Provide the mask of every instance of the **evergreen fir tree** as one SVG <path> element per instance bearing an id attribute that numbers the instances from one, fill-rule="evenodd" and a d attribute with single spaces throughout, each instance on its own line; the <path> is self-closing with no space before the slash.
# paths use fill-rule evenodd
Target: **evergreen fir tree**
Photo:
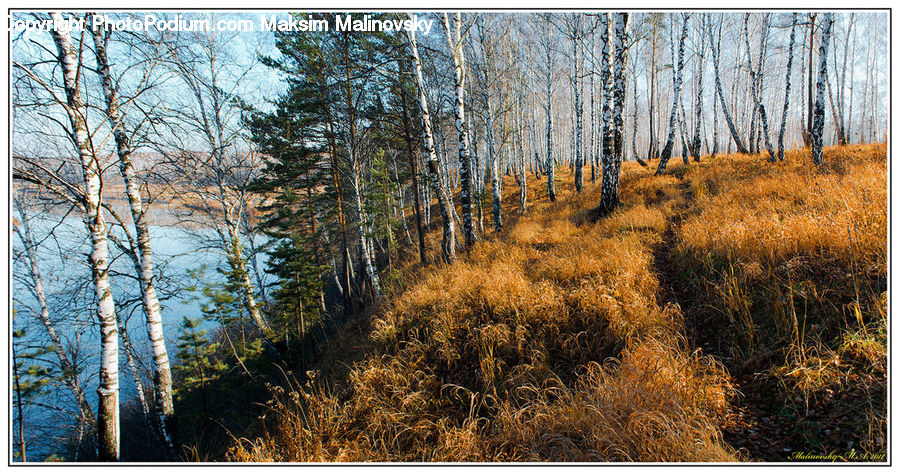
<path id="1" fill-rule="evenodd" d="M 215 357 L 219 344 L 210 342 L 206 336 L 207 331 L 199 328 L 204 320 L 203 318 L 192 319 L 186 316 L 182 320 L 180 333 L 177 344 L 177 363 L 174 368 L 182 377 L 181 383 L 176 390 L 176 396 L 179 392 L 199 389 L 204 406 L 206 405 L 206 387 L 210 381 L 217 378 L 221 372 L 228 368 L 222 361 Z"/>

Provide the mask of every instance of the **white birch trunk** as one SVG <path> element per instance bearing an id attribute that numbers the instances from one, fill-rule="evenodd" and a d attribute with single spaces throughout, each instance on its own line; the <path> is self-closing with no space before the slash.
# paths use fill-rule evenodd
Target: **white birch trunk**
<path id="1" fill-rule="evenodd" d="M 369 226 L 367 214 L 364 207 L 362 199 L 362 192 L 360 184 L 358 165 L 355 155 L 351 150 L 350 159 L 351 165 L 351 183 L 358 215 L 357 224 L 357 232 L 360 244 L 362 263 L 366 276 L 372 286 L 376 296 L 380 298 L 381 292 L 377 272 L 374 265 L 373 258 L 374 252 L 369 243 Z"/>
<path id="2" fill-rule="evenodd" d="M 51 34 L 57 47 L 66 95 L 66 110 L 71 126 L 72 139 L 77 149 L 82 166 L 84 185 L 84 220 L 93 245 L 89 258 L 97 304 L 97 314 L 100 327 L 101 345 L 98 398 L 98 435 L 99 457 L 101 461 L 118 461 L 120 447 L 118 357 L 118 337 L 115 305 L 111 290 L 108 271 L 108 229 L 101 208 L 101 169 L 98 158 L 93 154 L 85 119 L 86 110 L 79 89 L 80 58 L 71 41 L 70 31 L 52 29 Z M 64 21 L 59 13 L 53 12 L 50 17 L 56 22 Z"/>
<path id="3" fill-rule="evenodd" d="M 719 63 L 720 55 L 720 51 L 721 31 L 717 36 L 719 40 L 714 40 L 711 16 L 706 13 L 707 24 L 707 28 L 713 60 L 715 82 L 717 95 L 723 114 L 736 147 L 739 153 L 749 153 L 744 145 L 730 113 L 724 95 L 721 80 Z"/>
<path id="4" fill-rule="evenodd" d="M 147 401 L 142 378 L 137 366 L 135 352 L 127 331 L 118 314 L 117 315 L 117 321 L 119 333 L 125 351 L 126 361 L 134 383 L 137 396 L 140 404 L 144 422 L 149 432 L 154 430 L 152 423 L 152 416 L 150 411 L 150 407 Z"/>
<path id="5" fill-rule="evenodd" d="M 611 86 L 610 82 L 611 78 L 610 47 L 610 39 L 609 34 L 610 24 L 608 14 L 600 14 L 599 20 L 600 26 L 600 103 L 601 113 L 600 136 L 602 143 L 600 158 L 601 162 L 601 168 L 606 168 L 608 162 L 608 158 L 612 153 L 612 143 L 609 138 L 609 132 L 612 125 L 612 103 Z"/>
<path id="6" fill-rule="evenodd" d="M 502 176 L 501 163 L 502 165 L 502 144 L 500 154 L 495 149 L 495 145 L 493 117 L 493 112 L 490 103 L 489 96 L 486 103 L 487 119 L 487 135 L 490 165 L 491 169 L 492 205 L 492 216 L 494 224 L 494 231 L 499 232 L 502 227 L 501 208 L 501 198 Z"/>
<path id="7" fill-rule="evenodd" d="M 494 130 L 494 110 L 492 106 L 492 97 L 490 93 L 490 79 L 488 71 L 489 60 L 486 53 L 490 44 L 484 34 L 483 17 L 479 16 L 477 20 L 481 34 L 480 39 L 481 46 L 484 57 L 483 65 L 479 71 L 482 85 L 481 92 L 485 110 L 485 137 L 488 155 L 486 166 L 490 174 L 490 179 L 492 195 L 492 216 L 495 232 L 499 231 L 502 227 L 501 205 L 502 195 L 502 151 L 503 147 L 502 139 L 499 154 L 497 148 Z M 505 126 L 500 129 L 505 131 Z"/>
<path id="8" fill-rule="evenodd" d="M 603 157 L 603 178 L 601 186 L 601 200 L 599 208 L 601 214 L 607 214 L 619 204 L 618 189 L 622 158 L 624 130 L 624 119 L 623 114 L 625 103 L 625 60 L 627 39 L 626 32 L 628 13 L 614 13 L 613 18 L 613 46 L 611 66 L 612 70 L 612 101 L 611 113 L 612 121 L 605 143 L 606 150 Z"/>
<path id="9" fill-rule="evenodd" d="M 546 160 L 547 188 L 548 196 L 551 202 L 556 201 L 555 184 L 555 163 L 553 157 L 552 124 L 552 68 L 553 64 L 552 59 L 552 26 L 549 20 L 549 14 L 547 14 L 547 21 L 546 28 L 547 32 L 546 47 L 546 65 L 547 69 L 546 82 L 546 114 L 547 130 L 546 151 L 547 155 Z"/>
<path id="10" fill-rule="evenodd" d="M 137 247 L 134 251 L 139 257 L 138 272 L 147 329 L 153 355 L 154 384 L 158 427 L 169 450 L 174 450 L 173 430 L 174 412 L 171 369 L 166 347 L 160 305 L 155 288 L 153 254 L 150 242 L 149 226 L 145 218 L 144 208 L 131 155 L 131 149 L 121 116 L 107 56 L 108 37 L 100 29 L 92 29 L 92 35 L 94 40 L 97 70 L 102 82 L 108 121 L 113 132 L 120 168 L 124 181 L 132 218 L 135 226 Z"/>
<path id="11" fill-rule="evenodd" d="M 525 124 L 523 107 L 525 106 L 525 88 L 524 81 L 525 75 L 523 70 L 520 77 L 522 82 L 520 86 L 519 93 L 517 120 L 517 130 L 519 150 L 519 165 L 518 169 L 519 175 L 519 198 L 520 210 L 523 215 L 527 212 L 527 186 L 526 163 L 523 132 Z"/>
<path id="12" fill-rule="evenodd" d="M 441 182 L 440 173 L 440 164 L 435 151 L 431 120 L 427 101 L 427 97 L 419 54 L 414 30 L 407 32 L 415 65 L 416 77 L 423 130 L 423 137 L 427 163 L 427 168 L 432 190 L 437 198 L 443 224 L 442 251 L 442 259 L 449 264 L 455 260 L 455 227 L 451 213 L 447 192 Z M 430 198 L 426 198 L 426 203 L 430 203 Z M 431 207 L 426 205 L 426 209 Z"/>
<path id="13" fill-rule="evenodd" d="M 597 170 L 596 141 L 596 128 L 595 85 L 596 63 L 596 33 L 591 33 L 591 68 L 589 85 L 590 93 L 590 122 L 589 126 L 590 136 L 590 151 L 588 158 L 591 168 L 591 182 L 595 183 L 598 175 Z"/>
<path id="14" fill-rule="evenodd" d="M 454 65 L 456 101 L 455 108 L 455 123 L 457 135 L 460 168 L 459 175 L 461 185 L 460 198 L 462 210 L 462 220 L 465 245 L 468 247 L 474 244 L 477 239 L 476 231 L 473 221 L 472 203 L 473 195 L 471 158 L 469 148 L 469 135 L 465 115 L 465 82 L 466 78 L 465 61 L 462 47 L 461 24 L 461 12 L 456 12 L 452 29 L 446 11 L 443 18 L 447 35 L 447 39 Z"/>
<path id="15" fill-rule="evenodd" d="M 700 53 L 698 57 L 699 61 L 699 71 L 697 85 L 697 93 L 695 103 L 695 119 L 694 128 L 691 146 L 691 150 L 694 161 L 700 161 L 701 149 L 701 125 L 703 117 L 703 80 L 705 69 L 706 53 L 706 42 L 702 40 L 701 35 L 701 42 Z"/>
<path id="16" fill-rule="evenodd" d="M 673 101 L 669 121 L 667 140 L 660 158 L 661 158 L 656 172 L 657 175 L 665 173 L 667 163 L 673 153 L 677 113 L 680 100 L 682 81 L 682 72 L 684 61 L 684 50 L 688 24 L 690 14 L 683 14 L 683 19 L 680 37 L 678 44 L 678 49 L 677 56 L 674 58 L 676 63 L 674 71 L 674 90 Z"/>
<path id="17" fill-rule="evenodd" d="M 764 56 L 765 45 L 768 32 L 768 14 L 764 14 L 762 27 L 759 60 L 757 64 L 757 69 L 754 69 L 750 50 L 748 21 L 749 17 L 749 13 L 744 13 L 744 35 L 746 48 L 747 62 L 751 78 L 750 91 L 754 104 L 754 108 L 757 112 L 761 121 L 765 144 L 770 155 L 770 161 L 775 161 L 777 158 L 772 146 L 769 132 L 767 114 L 761 97 L 762 91 L 762 59 Z M 751 143 L 756 140 L 751 131 Z"/>
<path id="18" fill-rule="evenodd" d="M 833 13 L 824 13 L 821 28 L 821 41 L 819 49 L 819 56 L 818 73 L 816 87 L 816 94 L 811 138 L 812 144 L 812 156 L 814 164 L 819 165 L 823 164 L 823 138 L 825 107 L 824 101 L 826 74 L 827 74 L 827 56 L 833 22 Z"/>
<path id="19" fill-rule="evenodd" d="M 632 78 L 633 94 L 633 109 L 632 132 L 632 153 L 635 160 L 642 166 L 647 166 L 647 163 L 643 160 L 641 158 L 637 148 L 638 114 L 639 106 L 638 102 L 637 81 L 637 64 L 633 62 L 633 74 Z M 637 54 L 635 54 L 635 58 L 637 59 Z"/>
<path id="20" fill-rule="evenodd" d="M 33 283 L 33 291 L 40 308 L 40 312 L 37 316 L 49 337 L 63 374 L 63 380 L 67 387 L 71 390 L 79 408 L 80 430 L 85 425 L 93 426 L 93 410 L 80 385 L 78 371 L 66 353 L 62 340 L 51 320 L 49 307 L 44 288 L 44 281 L 39 267 L 36 245 L 31 233 L 30 220 L 26 208 L 13 197 L 14 206 L 19 210 L 20 218 L 20 225 L 14 227 L 22 242 L 29 273 Z"/>
<path id="21" fill-rule="evenodd" d="M 583 189 L 583 109 L 581 89 L 582 80 L 581 77 L 582 72 L 579 53 L 581 48 L 580 29 L 580 13 L 574 13 L 572 37 L 573 51 L 573 74 L 572 78 L 574 99 L 575 114 L 574 161 L 574 176 L 576 192 L 580 193 Z"/>
<path id="22" fill-rule="evenodd" d="M 784 103 L 782 111 L 782 117 L 779 130 L 777 158 L 780 162 L 784 160 L 784 135 L 790 103 L 791 77 L 791 73 L 793 58 L 793 50 L 795 43 L 795 39 L 797 20 L 797 13 L 791 13 L 791 30 L 788 51 L 788 57 L 785 76 L 785 88 Z"/>

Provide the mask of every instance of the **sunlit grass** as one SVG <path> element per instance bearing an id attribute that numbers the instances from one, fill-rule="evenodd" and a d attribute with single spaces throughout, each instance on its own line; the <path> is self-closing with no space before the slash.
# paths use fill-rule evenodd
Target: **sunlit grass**
<path id="1" fill-rule="evenodd" d="M 569 175 L 561 173 L 558 202 L 532 201 L 527 215 L 519 216 L 515 182 L 507 176 L 503 231 L 486 231 L 484 239 L 452 265 L 406 266 L 406 274 L 373 318 L 365 346 L 371 350 L 350 368 L 348 380 L 275 389 L 269 417 L 259 439 L 238 441 L 228 455 L 234 461 L 728 461 L 738 457 L 723 441 L 719 428 L 734 394 L 729 375 L 717 360 L 687 347 L 682 313 L 677 305 L 661 305 L 653 251 L 674 221 L 676 254 L 704 285 L 687 291 L 704 297 L 754 344 L 774 324 L 785 348 L 783 364 L 770 369 L 792 391 L 808 393 L 842 378 L 836 360 L 864 357 L 873 367 L 884 357 L 883 326 L 872 314 L 887 307 L 884 298 L 856 297 L 855 312 L 844 306 L 833 313 L 846 316 L 842 344 L 833 349 L 821 344 L 819 327 L 834 323 L 805 314 L 800 302 L 837 303 L 830 291 L 859 277 L 857 291 L 865 293 L 864 273 L 886 273 L 886 197 L 884 145 L 827 150 L 826 161 L 839 162 L 831 171 L 814 171 L 794 152 L 784 164 L 762 163 L 757 157 L 729 156 L 706 160 L 699 166 L 673 165 L 670 175 L 658 177 L 632 163 L 625 163 L 621 187 L 622 206 L 606 218 L 592 223 L 588 212 L 599 200 L 599 185 L 586 185 L 584 193 L 575 195 Z M 851 276 L 840 284 L 824 284 L 803 273 L 782 270 L 813 266 L 819 259 Z M 771 322 L 760 321 L 757 289 L 761 282 L 769 286 L 764 301 Z M 440 227 L 428 235 L 431 256 L 436 258 Z M 545 182 L 531 179 L 529 196 L 541 196 Z M 486 208 L 485 226 L 492 224 Z"/>
<path id="2" fill-rule="evenodd" d="M 697 287 L 699 301 L 711 320 L 723 322 L 717 330 L 731 340 L 731 355 L 742 370 L 777 379 L 785 400 L 793 402 L 798 395 L 804 404 L 840 392 L 872 394 L 875 399 L 848 405 L 846 418 L 869 428 L 869 434 L 853 433 L 868 450 L 882 450 L 884 437 L 881 428 L 886 413 L 880 402 L 884 399 L 886 358 L 887 200 L 886 146 L 882 144 L 826 148 L 824 167 L 812 167 L 803 151 L 788 153 L 785 163 L 772 164 L 750 156 L 729 156 L 692 168 L 685 174 L 694 202 L 677 232 L 676 250 L 682 270 L 693 277 L 689 285 Z"/>

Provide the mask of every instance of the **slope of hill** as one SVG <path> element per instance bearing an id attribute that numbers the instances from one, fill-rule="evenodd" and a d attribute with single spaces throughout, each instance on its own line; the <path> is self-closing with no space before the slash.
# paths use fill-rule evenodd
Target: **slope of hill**
<path id="1" fill-rule="evenodd" d="M 237 440 L 227 455 L 232 461 L 732 461 L 796 459 L 801 453 L 866 453 L 870 460 L 883 458 L 886 434 L 886 353 L 887 197 L 885 145 L 826 149 L 826 169 L 815 170 L 799 152 L 788 154 L 786 163 L 770 164 L 755 157 L 735 155 L 671 166 L 668 176 L 653 176 L 650 170 L 626 162 L 620 190 L 622 205 L 611 215 L 595 222 L 591 210 L 599 201 L 599 183 L 576 195 L 567 176 L 560 177 L 557 203 L 547 201 L 542 180 L 531 183 L 529 213 L 511 219 L 503 231 L 478 243 L 456 263 L 405 272 L 396 290 L 366 324 L 349 330 L 319 363 L 319 377 L 273 389 L 269 413 L 250 436 Z M 515 183 L 508 185 L 508 216 L 514 216 Z"/>

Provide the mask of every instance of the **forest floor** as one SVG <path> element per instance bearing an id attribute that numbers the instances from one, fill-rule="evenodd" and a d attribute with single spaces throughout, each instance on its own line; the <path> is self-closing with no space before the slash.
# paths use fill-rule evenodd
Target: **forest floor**
<path id="1" fill-rule="evenodd" d="M 421 267 L 411 255 L 392 271 L 383 305 L 345 330 L 317 364 L 318 376 L 274 388 L 266 421 L 235 442 L 226 456 L 231 461 L 850 461 L 884 461 L 886 452 L 887 242 L 886 147 L 882 144 L 826 149 L 826 166 L 815 170 L 802 151 L 789 152 L 785 163 L 768 163 L 758 156 L 727 155 L 686 164 L 671 162 L 668 175 L 658 176 L 632 162 L 624 164 L 620 186 L 621 206 L 605 219 L 592 219 L 600 190 L 587 173 L 584 192 L 576 193 L 569 173 L 558 174 L 556 203 L 547 199 L 544 181 L 530 175 L 528 213 L 519 213 L 516 182 L 507 176 L 503 230 L 488 235 L 453 264 Z M 437 257 L 439 223 L 427 237 L 431 258 Z"/>

